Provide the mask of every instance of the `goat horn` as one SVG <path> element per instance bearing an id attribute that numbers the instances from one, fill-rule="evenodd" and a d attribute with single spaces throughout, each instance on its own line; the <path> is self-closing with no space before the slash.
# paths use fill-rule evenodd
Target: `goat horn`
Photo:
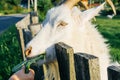
<path id="1" fill-rule="evenodd" d="M 116 10 L 114 5 L 112 1 L 110 0 L 106 0 L 107 3 L 112 7 L 114 14 L 115 16 L 116 14 Z"/>
<path id="2" fill-rule="evenodd" d="M 65 3 L 70 9 L 73 9 L 71 8 L 81 0 L 66 0 Z"/>

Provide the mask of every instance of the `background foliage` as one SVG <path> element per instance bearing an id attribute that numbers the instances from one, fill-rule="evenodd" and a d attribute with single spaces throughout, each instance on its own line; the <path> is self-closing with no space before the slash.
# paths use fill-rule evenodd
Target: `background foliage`
<path id="1" fill-rule="evenodd" d="M 13 26 L 11 27 L 2 34 L 0 36 L 0 80 L 8 80 L 9 76 L 11 75 L 11 71 L 12 67 L 13 67 L 19 63 L 21 60 L 22 62 L 22 56 L 19 44 L 17 35 L 15 26 Z"/>
<path id="2" fill-rule="evenodd" d="M 1 0 L 0 3 L 0 13 L 4 14 L 8 14 L 17 13 L 25 12 L 28 11 L 24 8 L 20 6 L 21 0 Z"/>
<path id="3" fill-rule="evenodd" d="M 38 0 L 38 10 L 40 15 L 38 16 L 41 18 L 39 18 L 41 22 L 45 17 L 46 12 L 47 14 L 48 8 L 49 10 L 52 6 L 53 8 L 53 5 L 51 1 L 52 0 Z"/>

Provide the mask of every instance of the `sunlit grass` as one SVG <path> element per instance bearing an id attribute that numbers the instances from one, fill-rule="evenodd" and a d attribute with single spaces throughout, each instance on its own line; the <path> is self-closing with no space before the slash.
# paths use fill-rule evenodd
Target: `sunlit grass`
<path id="1" fill-rule="evenodd" d="M 106 39 L 108 39 L 107 43 L 109 43 L 110 47 L 111 60 L 113 61 L 117 61 L 120 62 L 120 16 L 116 16 L 112 19 L 110 19 L 106 17 L 97 17 L 97 21 L 95 22 L 97 25 L 97 27 L 102 34 Z"/>

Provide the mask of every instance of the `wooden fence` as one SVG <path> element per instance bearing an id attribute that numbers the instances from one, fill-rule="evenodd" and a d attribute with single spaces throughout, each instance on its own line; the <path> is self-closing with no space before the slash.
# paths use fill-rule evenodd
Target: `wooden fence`
<path id="1" fill-rule="evenodd" d="M 24 54 L 26 53 L 24 53 L 25 47 L 25 46 L 32 38 L 41 28 L 41 26 L 38 22 L 38 17 L 36 12 L 30 12 L 32 13 L 28 13 L 27 16 L 26 16 L 20 21 L 16 23 L 16 27 L 18 31 L 20 44 L 21 44 L 21 48 L 23 56 L 24 61 L 26 59 Z"/>
<path id="2" fill-rule="evenodd" d="M 59 69 L 58 71 L 59 71 L 60 80 L 100 80 L 100 72 L 99 61 L 98 57 L 84 53 L 80 53 L 74 54 L 73 48 L 68 45 L 65 44 L 61 42 L 60 42 L 56 44 L 55 43 L 55 48 L 57 59 L 57 61 Z M 37 32 L 41 29 L 41 27 L 37 20 L 38 20 L 36 15 L 33 16 L 29 14 L 25 17 L 25 18 L 16 24 L 16 26 L 18 30 L 20 37 L 21 46 L 23 53 L 23 57 L 25 60 L 24 52 L 25 46 L 28 41 L 32 39 L 32 37 L 34 37 Z M 34 64 L 30 67 L 35 70 L 35 80 L 43 80 L 45 76 L 43 76 L 47 73 L 46 70 L 47 70 L 45 66 L 46 65 L 40 66 L 36 66 L 38 65 Z M 109 66 L 108 69 L 108 80 L 120 80 L 120 67 L 118 66 Z M 31 16 L 35 18 L 34 19 L 31 19 Z M 37 21 L 34 21 L 35 19 Z M 34 20 L 32 21 L 30 20 Z M 48 78 L 47 80 L 49 80 Z M 27 22 L 24 22 L 25 21 Z"/>

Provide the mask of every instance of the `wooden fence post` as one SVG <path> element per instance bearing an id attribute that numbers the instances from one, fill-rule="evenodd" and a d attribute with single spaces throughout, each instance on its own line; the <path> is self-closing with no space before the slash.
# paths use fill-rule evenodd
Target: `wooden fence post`
<path id="1" fill-rule="evenodd" d="M 69 46 L 61 42 L 59 42 L 59 43 L 55 45 L 56 54 L 58 62 L 59 67 L 60 75 L 61 80 L 76 80 L 75 74 L 74 63 L 74 54 L 73 56 L 74 53 L 72 47 Z"/>
<path id="2" fill-rule="evenodd" d="M 26 59 L 24 51 L 25 49 L 24 38 L 23 29 L 19 28 L 18 31 L 19 32 L 19 36 L 21 47 L 22 52 L 23 60 L 27 60 Z"/>
<path id="3" fill-rule="evenodd" d="M 92 55 L 81 53 L 76 53 L 75 55 L 74 53 L 75 64 L 76 78 L 76 80 L 100 80 L 100 74 L 99 65 L 98 58 Z"/>
<path id="4" fill-rule="evenodd" d="M 31 21 L 31 24 L 34 24 L 39 23 L 38 13 L 36 12 L 31 12 L 30 15 L 31 20 L 30 18 Z"/>
<path id="5" fill-rule="evenodd" d="M 22 55 L 23 55 L 23 59 L 26 60 L 24 52 L 25 48 L 25 45 L 24 40 L 25 42 L 23 30 L 27 28 L 30 23 L 30 14 L 27 14 L 26 17 L 25 17 L 20 21 L 16 23 L 16 27 L 19 33 L 19 37 L 21 45 Z"/>
<path id="6" fill-rule="evenodd" d="M 33 38 L 41 29 L 42 28 L 40 23 L 35 23 L 37 24 L 30 24 L 28 27 L 30 30 Z"/>
<path id="7" fill-rule="evenodd" d="M 108 70 L 108 80 L 120 80 L 120 66 L 109 66 L 107 70 Z"/>
<path id="8" fill-rule="evenodd" d="M 24 37 L 24 41 L 25 47 L 26 45 L 32 38 L 32 34 L 30 30 L 28 29 L 23 29 L 23 37 L 24 35 L 23 39 Z M 25 49 L 24 48 L 24 50 L 25 50 Z"/>
<path id="9" fill-rule="evenodd" d="M 57 60 L 55 60 L 51 62 L 46 63 L 48 64 L 43 64 L 44 78 L 44 80 L 57 80 L 61 80 L 60 77 L 59 71 L 58 64 Z M 49 70 L 48 71 L 48 69 L 49 69 Z M 52 72 L 53 72 L 53 73 L 52 74 Z M 54 74 L 54 72 L 55 72 L 55 73 Z M 52 79 L 52 78 L 53 78 L 54 79 Z"/>

